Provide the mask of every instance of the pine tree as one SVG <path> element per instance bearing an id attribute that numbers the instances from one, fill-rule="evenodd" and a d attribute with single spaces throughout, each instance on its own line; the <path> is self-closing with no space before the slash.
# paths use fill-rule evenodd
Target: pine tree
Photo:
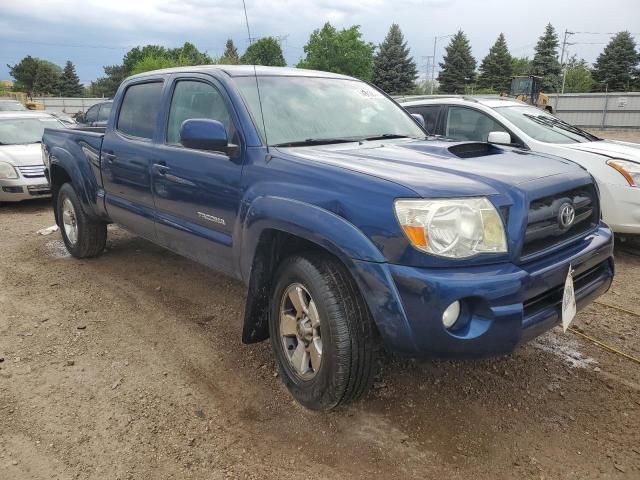
<path id="1" fill-rule="evenodd" d="M 446 49 L 446 53 L 443 59 L 443 62 L 439 63 L 441 70 L 438 76 L 438 80 L 440 84 L 439 92 L 446 93 L 464 93 L 466 85 L 473 82 L 475 75 L 476 61 L 472 55 L 469 41 L 461 29 L 454 35 Z"/>
<path id="2" fill-rule="evenodd" d="M 558 91 L 560 84 L 561 67 L 558 58 L 558 45 L 559 47 L 558 37 L 553 26 L 550 23 L 546 26 L 544 34 L 540 37 L 536 46 L 532 65 L 531 74 L 543 77 L 542 90 L 546 92 L 553 92 Z"/>
<path id="3" fill-rule="evenodd" d="M 635 41 L 629 32 L 625 31 L 616 34 L 598 57 L 594 65 L 592 73 L 594 79 L 598 82 L 606 85 L 608 91 L 625 91 L 630 90 L 638 79 L 640 74 L 638 67 L 640 60 Z"/>
<path id="4" fill-rule="evenodd" d="M 228 64 L 239 64 L 240 59 L 237 48 L 235 46 L 233 40 L 230 38 L 226 41 L 225 50 L 221 59 L 221 63 Z"/>
<path id="5" fill-rule="evenodd" d="M 506 39 L 501 32 L 496 41 L 485 58 L 483 60 L 479 68 L 480 72 L 478 79 L 478 87 L 486 89 L 491 89 L 498 93 L 503 92 L 507 92 L 510 90 L 511 78 L 513 70 L 512 62 L 512 58 L 508 50 Z"/>
<path id="6" fill-rule="evenodd" d="M 408 94 L 415 90 L 415 81 L 417 77 L 417 70 L 416 65 L 410 53 L 399 26 L 395 23 L 391 25 L 388 33 L 374 58 L 372 78 L 372 82 L 377 86 L 389 94 L 394 95 Z"/>
<path id="7" fill-rule="evenodd" d="M 60 77 L 58 84 L 58 90 L 61 96 L 68 97 L 78 97 L 82 95 L 83 91 L 83 87 L 80 82 L 75 70 L 75 67 L 71 61 L 67 61 Z"/>
<path id="8" fill-rule="evenodd" d="M 270 66 L 286 66 L 286 62 L 280 45 L 276 38 L 272 37 L 263 37 L 251 44 L 245 52 L 242 58 L 242 62 L 246 64 L 252 64 Z"/>

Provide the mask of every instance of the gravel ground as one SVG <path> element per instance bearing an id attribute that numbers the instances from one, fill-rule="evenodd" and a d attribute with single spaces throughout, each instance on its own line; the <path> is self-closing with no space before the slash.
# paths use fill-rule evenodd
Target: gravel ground
<path id="1" fill-rule="evenodd" d="M 110 228 L 107 252 L 97 259 L 78 261 L 67 256 L 58 233 L 42 236 L 35 232 L 54 223 L 47 202 L 0 207 L 0 479 L 223 479 L 358 478 L 537 479 L 640 478 L 640 366 L 571 334 L 555 329 L 507 357 L 473 362 L 419 362 L 384 358 L 380 377 L 364 401 L 328 414 L 309 412 L 294 403 L 277 377 L 268 343 L 244 346 L 240 341 L 244 286 L 115 228 Z M 640 335 L 638 331 L 640 258 L 621 252 L 617 259 L 617 275 L 613 288 L 597 303 L 582 311 L 575 320 L 576 328 L 627 353 L 640 358 Z"/>

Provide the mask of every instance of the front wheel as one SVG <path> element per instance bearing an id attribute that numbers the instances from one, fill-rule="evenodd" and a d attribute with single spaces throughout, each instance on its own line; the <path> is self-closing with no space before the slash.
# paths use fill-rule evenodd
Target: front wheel
<path id="1" fill-rule="evenodd" d="M 282 262 L 276 275 L 276 283 L 272 293 L 269 324 L 271 341 L 282 379 L 291 393 L 299 403 L 312 410 L 328 410 L 361 397 L 369 387 L 375 372 L 376 360 L 375 356 L 376 346 L 375 331 L 369 312 L 355 283 L 341 263 L 326 255 L 292 256 Z"/>
<path id="2" fill-rule="evenodd" d="M 104 250 L 107 234 L 107 224 L 101 221 L 97 221 L 89 217 L 82 209 L 77 194 L 70 183 L 66 183 L 59 189 L 56 203 L 58 223 L 67 250 L 76 258 L 84 258 L 97 256 Z"/>

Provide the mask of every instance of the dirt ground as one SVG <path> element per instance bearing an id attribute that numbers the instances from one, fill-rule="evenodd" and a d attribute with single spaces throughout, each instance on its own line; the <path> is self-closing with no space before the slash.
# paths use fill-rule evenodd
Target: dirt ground
<path id="1" fill-rule="evenodd" d="M 543 479 L 640 479 L 640 366 L 570 333 L 554 330 L 504 358 L 464 362 L 421 362 L 384 358 L 382 372 L 370 394 L 360 402 L 328 414 L 310 412 L 295 404 L 278 378 L 268 343 L 246 346 L 239 342 L 245 293 L 242 285 L 115 228 L 110 228 L 107 252 L 98 259 L 79 261 L 67 256 L 58 233 L 44 236 L 35 232 L 54 223 L 47 201 L 0 207 L 0 479 L 253 479 L 342 478 Z M 619 252 L 615 285 L 600 301 L 581 312 L 574 323 L 579 330 L 635 357 L 640 357 L 638 318 L 640 311 L 640 257 Z"/>

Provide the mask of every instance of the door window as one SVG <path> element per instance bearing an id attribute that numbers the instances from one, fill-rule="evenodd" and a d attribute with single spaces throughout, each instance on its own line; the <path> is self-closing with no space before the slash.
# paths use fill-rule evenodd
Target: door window
<path id="1" fill-rule="evenodd" d="M 230 139 L 233 139 L 235 132 L 231 118 L 223 97 L 215 87 L 207 83 L 189 80 L 177 82 L 171 103 L 167 131 L 167 144 L 180 144 L 180 129 L 183 122 L 188 119 L 210 119 L 220 121 L 224 126 Z"/>
<path id="2" fill-rule="evenodd" d="M 161 98 L 162 82 L 152 82 L 148 83 L 135 84 L 128 87 L 125 93 L 120 110 L 117 125 L 117 129 L 121 132 L 127 135 L 148 139 L 152 139 L 156 127 L 157 117 L 161 102 Z"/>
<path id="3" fill-rule="evenodd" d="M 98 112 L 100 106 L 99 104 L 93 106 L 86 112 L 85 117 L 85 122 L 88 123 L 94 122 L 97 120 Z"/>
<path id="4" fill-rule="evenodd" d="M 490 132 L 495 131 L 507 132 L 507 130 L 486 114 L 475 109 L 455 106 L 450 106 L 448 110 L 447 117 L 446 136 L 452 140 L 486 142 Z"/>
<path id="5" fill-rule="evenodd" d="M 412 113 L 420 114 L 424 118 L 425 124 L 425 129 L 431 134 L 436 134 L 436 124 L 440 107 L 439 105 L 432 105 L 428 106 L 411 107 L 407 109 Z"/>
<path id="6" fill-rule="evenodd" d="M 112 104 L 110 103 L 105 103 L 104 105 L 103 103 L 98 114 L 97 121 L 100 122 L 104 122 L 108 121 L 112 106 Z"/>

